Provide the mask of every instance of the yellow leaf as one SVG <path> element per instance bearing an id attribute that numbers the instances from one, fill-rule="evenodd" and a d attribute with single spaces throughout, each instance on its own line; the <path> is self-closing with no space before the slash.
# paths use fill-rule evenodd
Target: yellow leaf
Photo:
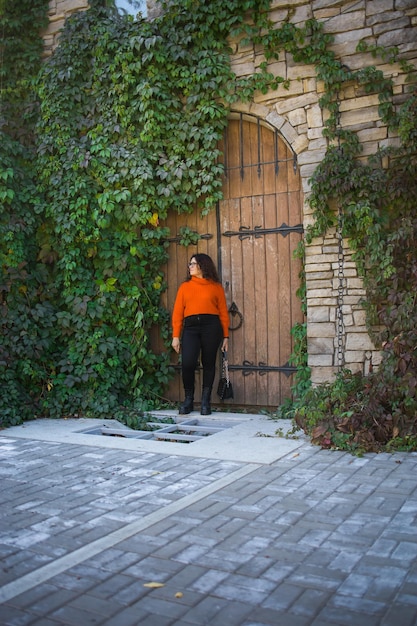
<path id="1" fill-rule="evenodd" d="M 156 582 L 148 582 L 150 583 L 146 583 L 142 586 L 149 588 L 158 588 L 166 586 L 162 583 Z"/>
<path id="2" fill-rule="evenodd" d="M 156 227 L 159 223 L 159 218 L 158 213 L 154 212 L 150 218 L 149 217 L 148 222 L 152 225 Z"/>
<path id="3" fill-rule="evenodd" d="M 176 598 L 181 598 L 183 597 L 183 593 L 181 592 L 177 592 L 175 595 Z"/>

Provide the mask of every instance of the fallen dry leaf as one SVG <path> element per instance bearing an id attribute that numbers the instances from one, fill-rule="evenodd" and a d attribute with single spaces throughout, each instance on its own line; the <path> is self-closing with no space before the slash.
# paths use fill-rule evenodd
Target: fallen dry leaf
<path id="1" fill-rule="evenodd" d="M 175 595 L 176 598 L 181 598 L 183 597 L 183 593 L 181 592 L 177 592 Z"/>
<path id="2" fill-rule="evenodd" d="M 148 582 L 150 583 L 146 583 L 142 586 L 149 588 L 158 588 L 166 586 L 162 583 L 156 582 Z"/>

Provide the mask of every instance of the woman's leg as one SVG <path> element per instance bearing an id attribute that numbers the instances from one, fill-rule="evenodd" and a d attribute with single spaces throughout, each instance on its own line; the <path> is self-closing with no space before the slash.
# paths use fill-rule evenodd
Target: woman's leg
<path id="1" fill-rule="evenodd" d="M 223 333 L 219 318 L 214 318 L 214 320 L 209 323 L 202 326 L 201 331 L 201 354 L 203 370 L 203 388 L 205 389 L 209 388 L 211 392 L 216 372 L 216 361 L 219 347 L 223 338 Z"/>
<path id="2" fill-rule="evenodd" d="M 185 327 L 183 332 L 182 339 L 181 357 L 183 386 L 185 390 L 194 390 L 195 380 L 195 372 L 198 362 L 201 346 L 199 328 L 191 326 L 192 327 Z"/>

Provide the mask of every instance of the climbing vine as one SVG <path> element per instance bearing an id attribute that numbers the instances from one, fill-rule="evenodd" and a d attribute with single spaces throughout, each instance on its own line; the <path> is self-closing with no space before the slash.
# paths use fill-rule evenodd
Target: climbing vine
<path id="1" fill-rule="evenodd" d="M 37 189 L 35 172 L 36 154 L 34 141 L 38 107 L 34 81 L 40 69 L 43 44 L 41 33 L 47 24 L 48 0 L 33 0 L 16 3 L 3 0 L 0 4 L 0 204 L 0 315 L 1 319 L 0 362 L 0 424 L 15 424 L 34 415 L 34 399 L 42 393 L 46 378 L 44 355 L 52 349 L 54 340 L 53 311 L 44 291 L 46 277 L 44 268 L 37 264 L 36 233 L 41 224 L 41 197 Z"/>
<path id="2" fill-rule="evenodd" d="M 91 1 L 89 10 L 68 18 L 56 52 L 37 73 L 38 119 L 31 147 L 36 155 L 30 175 L 38 181 L 37 187 L 23 186 L 28 198 L 27 213 L 37 216 L 28 235 L 33 255 L 28 257 L 26 245 L 14 245 L 13 256 L 20 249 L 22 257 L 12 260 L 10 250 L 5 251 L 4 303 L 6 336 L 1 373 L 13 392 L 13 416 L 9 414 L 10 400 L 5 398 L 2 413 L 5 424 L 32 415 L 100 415 L 149 408 L 159 401 L 169 377 L 168 352 L 156 355 L 150 347 L 150 335 L 156 326 L 167 330 L 167 312 L 159 305 L 164 283 L 161 267 L 166 260 L 167 230 L 159 225 L 169 211 L 189 212 L 197 208 L 206 214 L 220 198 L 222 166 L 218 162 L 218 144 L 227 120 L 228 109 L 233 101 L 251 99 L 255 90 L 273 88 L 277 80 L 264 69 L 249 78 L 236 78 L 230 67 L 230 50 L 227 40 L 230 33 L 252 35 L 245 18 L 249 10 L 255 22 L 261 24 L 268 2 L 243 1 L 202 3 L 172 1 L 165 4 L 162 16 L 151 22 L 119 15 L 110 2 Z M 12 29 L 15 15 L 5 14 L 5 26 Z M 12 237 L 12 220 L 5 224 L 6 237 Z M 20 301 L 24 299 L 28 315 L 22 319 Z M 29 275 L 36 285 L 33 294 L 28 288 Z M 10 197 L 11 211 L 15 212 L 14 198 Z M 14 273 L 24 272 L 19 282 Z M 194 235 L 184 233 L 184 242 Z M 18 49 L 23 59 L 27 51 Z"/>

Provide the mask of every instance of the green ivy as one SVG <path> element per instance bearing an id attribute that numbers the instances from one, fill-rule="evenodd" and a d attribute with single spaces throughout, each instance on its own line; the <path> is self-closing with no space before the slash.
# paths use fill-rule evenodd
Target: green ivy
<path id="1" fill-rule="evenodd" d="M 1 51 L 0 84 L 1 113 L 0 134 L 0 298 L 1 322 L 0 363 L 0 424 L 15 424 L 35 416 L 39 398 L 47 388 L 48 366 L 44 354 L 54 347 L 54 309 L 45 293 L 46 274 L 43 267 L 37 263 L 36 233 L 41 223 L 41 197 L 36 187 L 34 134 L 38 108 L 35 87 L 35 80 L 41 66 L 43 43 L 40 33 L 47 24 L 48 0 L 34 0 L 17 3 L 3 1 L 0 6 Z"/>
<path id="2" fill-rule="evenodd" d="M 232 102 L 252 98 L 256 88 L 265 91 L 275 83 L 266 69 L 246 79 L 237 78 L 230 68 L 229 34 L 249 36 L 263 25 L 268 3 L 238 0 L 228 3 L 166 2 L 163 15 L 152 22 L 119 15 L 111 2 L 92 1 L 89 11 L 77 13 L 66 21 L 56 52 L 41 68 L 41 29 L 46 23 L 48 2 L 39 3 L 43 19 L 36 19 L 33 2 L 24 20 L 17 17 L 13 2 L 6 2 L 5 29 L 10 28 L 13 45 L 2 69 L 11 79 L 2 95 L 12 114 L 15 102 L 24 103 L 28 97 L 33 107 L 26 106 L 31 134 L 15 148 L 2 146 L 1 197 L 10 210 L 4 221 L 3 272 L 2 281 L 5 316 L 0 377 L 9 390 L 1 399 L 4 424 L 34 416 L 131 414 L 131 409 L 146 410 L 162 401 L 164 388 L 170 377 L 169 352 L 153 354 L 149 336 L 158 325 L 168 338 L 168 315 L 159 302 L 165 286 L 161 267 L 167 260 L 167 230 L 159 225 L 169 212 L 188 213 L 198 208 L 205 215 L 221 197 L 221 167 L 218 147 Z M 37 37 L 38 46 L 31 78 L 25 70 L 34 45 L 19 45 L 15 35 L 24 27 Z M 12 120 L 19 135 L 21 113 L 11 116 L 5 140 L 14 142 Z M 13 53 L 27 83 L 17 82 L 11 62 Z M 183 232 L 183 245 L 195 240 L 195 234 Z M 25 227 L 18 218 L 20 195 Z M 28 144 L 32 159 L 27 161 L 24 144 Z M 255 26 L 247 28 L 247 15 L 251 15 Z"/>

